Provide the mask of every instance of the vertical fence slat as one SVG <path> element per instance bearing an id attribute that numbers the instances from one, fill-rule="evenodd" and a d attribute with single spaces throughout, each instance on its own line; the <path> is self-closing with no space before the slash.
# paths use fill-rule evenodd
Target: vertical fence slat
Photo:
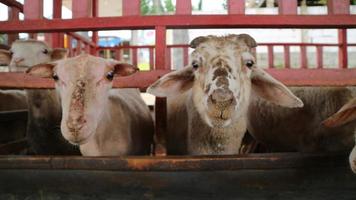
<path id="1" fill-rule="evenodd" d="M 81 41 L 77 39 L 76 41 L 77 41 L 76 51 L 76 55 L 77 55 L 81 54 L 82 48 L 82 42 Z"/>
<path id="2" fill-rule="evenodd" d="M 121 60 L 121 50 L 122 49 L 118 48 L 116 49 L 115 50 L 115 59 L 117 60 Z"/>
<path id="3" fill-rule="evenodd" d="M 268 45 L 268 68 L 273 68 L 274 66 L 274 52 L 273 47 L 272 45 Z"/>
<path id="4" fill-rule="evenodd" d="M 64 46 L 64 34 L 62 33 L 53 33 L 51 34 L 52 38 L 52 47 L 55 48 L 63 48 Z M 61 18 L 62 8 L 62 0 L 54 0 L 53 3 L 53 19 L 59 19 Z"/>
<path id="5" fill-rule="evenodd" d="M 43 17 L 43 0 L 25 0 L 24 3 L 24 19 L 27 20 L 38 19 L 42 19 Z M 35 39 L 37 38 L 37 34 L 31 32 L 30 37 Z"/>
<path id="6" fill-rule="evenodd" d="M 170 69 L 171 65 L 171 54 L 172 48 L 168 47 L 166 51 L 166 64 L 165 69 Z"/>
<path id="7" fill-rule="evenodd" d="M 166 150 L 165 146 L 166 142 L 165 138 L 165 134 L 167 130 L 167 103 L 166 98 L 162 98 L 156 97 L 155 106 L 155 121 L 156 125 L 155 130 L 155 154 L 163 155 L 166 154 Z M 158 26 L 154 28 L 156 32 L 155 39 L 156 46 L 155 53 L 155 69 L 165 69 L 166 65 L 166 51 L 167 47 L 166 42 L 166 27 L 162 26 Z"/>
<path id="8" fill-rule="evenodd" d="M 153 70 L 154 68 L 154 49 L 155 48 L 151 47 L 149 49 L 149 60 L 150 70 Z"/>
<path id="9" fill-rule="evenodd" d="M 189 56 L 188 53 L 189 55 L 188 48 L 189 47 L 183 47 L 183 64 L 184 66 L 188 65 L 188 60 Z"/>
<path id="10" fill-rule="evenodd" d="M 347 45 L 347 29 L 339 29 L 338 32 L 338 39 L 339 47 L 338 51 L 339 63 L 339 68 L 341 68 L 346 69 L 348 66 L 348 62 Z"/>
<path id="11" fill-rule="evenodd" d="M 180 1 L 176 1 L 176 14 L 181 15 L 190 15 L 192 13 L 192 9 L 191 0 L 178 0 Z"/>
<path id="12" fill-rule="evenodd" d="M 19 21 L 19 16 L 20 10 L 16 7 L 8 7 L 8 21 Z M 15 40 L 19 39 L 19 37 L 18 33 L 13 33 L 15 34 L 8 34 L 8 44 L 11 45 Z"/>
<path id="13" fill-rule="evenodd" d="M 122 12 L 123 16 L 135 16 L 140 15 L 140 0 L 122 0 Z"/>
<path id="14" fill-rule="evenodd" d="M 43 17 L 43 0 L 25 0 L 24 3 L 24 14 L 25 20 L 38 19 L 42 19 Z"/>
<path id="15" fill-rule="evenodd" d="M 278 0 L 278 4 L 279 14 L 284 15 L 296 15 L 297 13 L 297 0 Z"/>
<path id="16" fill-rule="evenodd" d="M 69 50 L 68 56 L 73 56 L 73 52 L 72 41 L 72 37 L 70 35 L 66 34 L 66 39 L 67 37 L 66 44 L 67 42 L 66 46 L 67 50 L 68 48 Z"/>
<path id="17" fill-rule="evenodd" d="M 284 67 L 286 68 L 290 68 L 290 46 L 288 45 L 284 45 Z"/>
<path id="18" fill-rule="evenodd" d="M 82 18 L 91 17 L 92 15 L 92 1 L 90 0 L 73 0 L 72 3 L 72 14 L 73 18 Z"/>
<path id="19" fill-rule="evenodd" d="M 349 14 L 350 12 L 350 1 L 348 0 L 327 0 L 328 14 L 337 14 L 335 15 L 342 14 Z"/>
<path id="20" fill-rule="evenodd" d="M 244 15 L 245 13 L 245 0 L 227 0 L 228 8 L 228 14 L 239 14 Z"/>
<path id="21" fill-rule="evenodd" d="M 138 55 L 137 57 L 138 49 L 136 48 L 132 48 L 132 64 L 135 66 L 137 66 L 138 62 Z"/>
<path id="22" fill-rule="evenodd" d="M 92 39 L 91 37 L 92 42 L 96 45 L 93 47 L 91 47 L 90 52 L 90 54 L 95 55 L 97 56 L 98 54 L 97 48 L 98 42 L 98 31 L 93 31 L 92 34 Z M 98 17 L 98 0 L 92 0 L 92 16 L 94 17 Z"/>
<path id="23" fill-rule="evenodd" d="M 301 66 L 299 67 L 303 68 L 307 68 L 308 65 L 307 60 L 307 51 L 306 46 L 302 45 L 304 46 L 300 46 L 300 64 Z"/>
<path id="24" fill-rule="evenodd" d="M 323 46 L 319 45 L 316 47 L 317 64 L 317 68 L 321 69 L 322 67 L 323 69 Z"/>

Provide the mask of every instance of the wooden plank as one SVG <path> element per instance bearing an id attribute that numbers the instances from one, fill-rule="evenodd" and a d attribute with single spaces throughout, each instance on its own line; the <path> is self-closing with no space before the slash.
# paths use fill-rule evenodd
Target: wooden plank
<path id="1" fill-rule="evenodd" d="M 18 199 L 85 199 L 89 200 L 106 199 L 170 199 L 183 200 L 188 199 L 201 200 L 212 199 L 216 200 L 225 199 L 251 200 L 256 199 L 277 199 L 304 200 L 308 199 L 319 200 L 352 199 L 356 196 L 356 176 L 351 173 L 345 161 L 339 160 L 334 162 L 341 162 L 344 166 L 339 167 L 331 166 L 319 168 L 315 167 L 292 169 L 267 170 L 205 171 L 165 172 L 145 172 L 117 171 L 55 170 L 28 169 L 24 170 L 0 170 L 0 198 L 5 199 L 12 199 L 11 197 Z"/>
<path id="2" fill-rule="evenodd" d="M 28 110 L 13 110 L 9 111 L 0 111 L 0 122 L 6 122 L 16 120 L 23 120 L 23 121 L 27 120 L 28 112 Z"/>
<path id="3" fill-rule="evenodd" d="M 297 0 L 278 0 L 278 4 L 279 14 L 284 15 L 297 15 L 297 8 L 298 4 Z"/>
<path id="4" fill-rule="evenodd" d="M 227 0 L 228 12 L 228 14 L 235 14 L 244 15 L 245 13 L 245 0 Z"/>
<path id="5" fill-rule="evenodd" d="M 167 156 L 163 157 L 141 156 L 100 157 L 66 156 L 0 156 L 0 169 L 53 169 L 57 170 L 61 169 L 82 170 L 108 170 L 131 171 L 199 171 L 222 170 L 272 169 L 284 169 L 299 168 L 337 166 L 345 166 L 347 154 L 312 154 L 290 153 L 266 153 L 264 154 L 246 154 L 234 155 L 212 156 Z"/>
<path id="6" fill-rule="evenodd" d="M 192 11 L 192 7 L 191 0 L 178 0 L 180 1 L 176 1 L 176 13 L 174 14 L 179 15 L 191 15 Z"/>
<path id="7" fill-rule="evenodd" d="M 62 33 L 52 33 L 52 48 L 64 48 L 64 34 Z M 61 19 L 62 15 L 62 0 L 54 0 L 53 3 L 53 18 L 56 19 Z"/>
<path id="8" fill-rule="evenodd" d="M 92 0 L 76 0 L 72 1 L 72 17 L 75 18 L 84 18 L 91 17 L 92 15 Z"/>
<path id="9" fill-rule="evenodd" d="M 8 21 L 19 21 L 19 17 L 20 9 L 17 7 L 8 7 Z M 16 33 L 12 34 L 8 34 L 8 44 L 11 45 L 15 40 L 19 39 L 19 35 Z"/>
<path id="10" fill-rule="evenodd" d="M 0 33 L 33 32 L 65 32 L 105 30 L 142 29 L 152 29 L 158 26 L 164 26 L 168 29 L 185 28 L 197 29 L 202 28 L 356 28 L 356 15 L 313 16 L 303 15 L 288 15 L 283 17 L 272 15 L 196 15 L 186 16 L 188 15 L 170 16 L 138 16 L 116 17 L 82 18 L 61 20 L 57 19 L 51 20 L 37 20 L 14 22 L 0 22 Z"/>
<path id="11" fill-rule="evenodd" d="M 0 144 L 0 155 L 2 155 L 18 153 L 24 150 L 28 147 L 27 140 L 28 139 L 25 138 L 15 141 L 4 144 Z"/>
<path id="12" fill-rule="evenodd" d="M 157 155 L 166 155 L 166 143 L 165 134 L 167 130 L 167 103 L 166 98 L 162 98 L 156 97 L 155 102 L 155 130 L 154 141 L 155 139 L 154 154 Z M 156 32 L 155 39 L 156 43 L 155 54 L 155 70 L 162 70 L 167 69 L 167 61 L 166 57 L 167 53 L 166 34 L 166 27 L 162 26 L 155 27 Z"/>
<path id="13" fill-rule="evenodd" d="M 308 67 L 307 56 L 307 51 L 306 46 L 301 46 L 300 49 L 300 64 L 301 66 L 299 67 L 303 68 L 307 68 Z"/>
<path id="14" fill-rule="evenodd" d="M 356 85 L 356 69 L 350 69 L 266 69 L 267 72 L 277 79 L 290 86 L 341 86 Z M 25 89 L 35 88 L 39 89 L 44 88 L 54 88 L 54 82 L 50 79 L 33 77 L 22 73 L 12 73 L 0 72 L 0 88 L 11 89 L 20 89 L 27 88 Z M 172 70 L 153 70 L 155 71 L 142 72 L 138 72 L 132 76 L 115 78 L 113 84 L 113 88 L 140 88 L 142 91 L 146 88 L 160 77 Z"/>
<path id="15" fill-rule="evenodd" d="M 140 14 L 140 0 L 122 0 L 122 10 L 123 16 L 139 16 Z"/>
<path id="16" fill-rule="evenodd" d="M 321 69 L 322 67 L 323 69 L 323 47 L 321 46 L 317 46 L 316 48 L 317 64 L 317 68 Z"/>
<path id="17" fill-rule="evenodd" d="M 43 19 L 43 0 L 26 0 L 24 3 L 24 14 L 25 20 Z"/>
<path id="18" fill-rule="evenodd" d="M 339 29 L 338 31 L 338 35 L 339 49 L 338 47 L 339 68 L 344 68 L 344 69 L 348 67 L 348 61 L 347 44 L 347 29 Z"/>
<path id="19" fill-rule="evenodd" d="M 290 46 L 288 45 L 284 45 L 284 67 L 288 69 L 289 67 L 290 69 Z"/>
<path id="20" fill-rule="evenodd" d="M 0 87 L 8 89 L 23 88 L 54 88 L 54 80 L 47 78 L 39 78 L 30 76 L 23 73 L 12 73 L 0 72 Z M 114 79 L 113 86 L 114 88 L 121 87 L 125 88 L 130 87 L 135 87 L 139 88 L 144 89 L 159 78 L 171 70 L 154 70 L 156 71 L 144 72 L 138 72 L 132 76 L 116 78 Z"/>
<path id="21" fill-rule="evenodd" d="M 337 15 L 350 14 L 350 1 L 348 0 L 329 0 L 327 1 L 328 13 L 330 15 Z"/>
<path id="22" fill-rule="evenodd" d="M 274 50 L 272 45 L 269 45 L 267 46 L 268 50 L 268 68 L 273 68 L 274 66 Z"/>

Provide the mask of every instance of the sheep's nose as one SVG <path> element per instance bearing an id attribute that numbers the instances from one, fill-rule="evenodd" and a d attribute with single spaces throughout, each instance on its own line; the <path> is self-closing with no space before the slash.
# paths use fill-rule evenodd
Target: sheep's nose
<path id="1" fill-rule="evenodd" d="M 230 90 L 224 89 L 216 89 L 216 91 L 215 89 L 211 95 L 211 99 L 214 101 L 212 102 L 222 102 L 231 101 L 233 98 L 233 94 Z"/>
<path id="2" fill-rule="evenodd" d="M 14 60 L 12 60 L 16 63 L 14 64 L 18 64 L 23 61 L 24 61 L 24 58 L 14 58 Z"/>

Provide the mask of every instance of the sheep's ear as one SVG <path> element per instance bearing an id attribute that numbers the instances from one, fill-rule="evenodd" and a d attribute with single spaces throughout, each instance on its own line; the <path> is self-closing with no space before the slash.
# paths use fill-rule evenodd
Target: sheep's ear
<path id="1" fill-rule="evenodd" d="M 208 40 L 209 38 L 209 36 L 200 36 L 194 39 L 190 42 L 190 47 L 195 49 L 196 48 L 200 45 L 198 44 L 200 44 Z"/>
<path id="2" fill-rule="evenodd" d="M 252 90 L 256 95 L 268 101 L 284 107 L 303 107 L 303 102 L 290 91 L 287 87 L 277 80 L 275 79 L 263 70 L 259 68 L 255 67 L 252 70 L 251 76 Z"/>
<path id="3" fill-rule="evenodd" d="M 51 53 L 51 57 L 52 61 L 54 61 L 66 58 L 68 54 L 68 50 L 63 48 L 57 48 L 53 49 Z"/>
<path id="4" fill-rule="evenodd" d="M 229 37 L 230 38 L 235 41 L 237 42 L 238 41 L 242 41 L 250 48 L 252 48 L 257 47 L 257 43 L 253 37 L 247 34 L 233 34 L 229 35 Z"/>
<path id="5" fill-rule="evenodd" d="M 193 69 L 190 65 L 189 67 L 184 67 L 184 68 L 177 71 L 171 72 L 165 75 L 148 87 L 147 92 L 156 96 L 161 97 L 166 97 L 175 95 L 180 94 L 186 91 L 192 87 L 194 82 L 194 73 Z"/>
<path id="6" fill-rule="evenodd" d="M 108 62 L 108 64 L 110 68 L 114 68 L 114 72 L 119 76 L 128 76 L 133 74 L 140 70 L 140 69 L 133 65 L 128 63 L 124 63 L 113 59 L 109 59 Z"/>
<path id="7" fill-rule="evenodd" d="M 53 68 L 55 67 L 55 63 L 45 63 L 41 64 L 35 65 L 26 70 L 26 73 L 33 76 L 45 78 L 49 78 L 53 76 Z"/>
<path id="8" fill-rule="evenodd" d="M 348 102 L 337 112 L 325 120 L 323 122 L 324 125 L 328 127 L 336 127 L 345 124 L 354 120 L 356 120 L 356 98 L 354 98 Z"/>
<path id="9" fill-rule="evenodd" d="M 0 49 L 0 65 L 9 65 L 11 61 L 12 57 L 12 55 L 10 51 L 2 49 Z"/>

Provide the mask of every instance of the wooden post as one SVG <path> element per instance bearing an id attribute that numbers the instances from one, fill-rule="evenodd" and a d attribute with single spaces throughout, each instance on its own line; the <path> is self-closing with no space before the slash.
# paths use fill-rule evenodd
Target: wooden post
<path id="1" fill-rule="evenodd" d="M 52 33 L 52 47 L 55 48 L 63 48 L 64 46 L 64 34 L 62 33 Z M 62 0 L 54 0 L 53 3 L 53 19 L 61 19 L 62 15 L 61 16 L 62 8 Z"/>
<path id="2" fill-rule="evenodd" d="M 306 46 L 302 45 L 304 46 L 300 46 L 300 56 L 301 54 L 300 58 L 300 62 L 301 66 L 299 67 L 304 68 L 306 69 L 308 67 L 307 56 L 307 51 Z"/>
<path id="3" fill-rule="evenodd" d="M 140 0 L 122 0 L 122 10 L 123 16 L 135 16 L 140 15 Z"/>
<path id="4" fill-rule="evenodd" d="M 297 0 L 278 0 L 278 4 L 279 14 L 282 15 L 297 15 Z"/>
<path id="5" fill-rule="evenodd" d="M 167 131 L 167 103 L 166 98 L 162 98 L 156 97 L 155 106 L 155 116 L 156 122 L 155 133 L 155 146 L 154 153 L 157 155 L 166 155 L 166 140 L 165 135 Z M 165 69 L 167 65 L 166 64 L 166 52 L 167 48 L 166 43 L 166 27 L 162 26 L 157 26 L 155 29 L 156 33 L 156 37 L 155 64 L 155 69 Z"/>
<path id="6" fill-rule="evenodd" d="M 284 45 L 284 67 L 288 69 L 289 67 L 290 69 L 290 46 L 288 45 Z"/>
<path id="7" fill-rule="evenodd" d="M 99 37 L 98 35 L 98 31 L 93 31 L 92 34 L 92 41 L 95 45 L 95 46 L 90 48 L 90 54 L 97 56 L 98 56 L 98 52 L 97 50 Z M 92 0 L 92 15 L 93 17 L 97 17 L 99 16 L 98 13 L 99 4 L 98 0 Z"/>
<path id="8" fill-rule="evenodd" d="M 42 19 L 43 17 L 43 0 L 25 0 L 24 3 L 24 16 L 25 20 Z M 37 34 L 31 33 L 30 36 L 30 38 L 36 39 L 37 38 Z"/>
<path id="9" fill-rule="evenodd" d="M 339 53 L 339 68 L 347 68 L 348 66 L 347 44 L 347 29 L 339 29 L 338 31 Z M 327 2 L 328 10 L 328 14 L 331 15 L 349 15 L 350 13 L 349 8 L 350 10 L 350 1 L 348 0 L 328 0 Z"/>
<path id="10" fill-rule="evenodd" d="M 174 14 L 181 15 L 191 15 L 192 11 L 192 9 L 191 0 L 178 0 L 180 1 L 176 1 L 176 13 Z"/>
<path id="11" fill-rule="evenodd" d="M 16 7 L 8 7 L 8 21 L 19 21 L 19 16 L 20 10 Z M 16 33 L 12 34 L 8 34 L 8 45 L 11 46 L 11 45 L 15 40 L 19 39 L 19 35 Z"/>
<path id="12" fill-rule="evenodd" d="M 228 14 L 239 14 L 244 15 L 245 13 L 245 0 L 227 0 L 228 8 Z"/>
<path id="13" fill-rule="evenodd" d="M 272 45 L 268 45 L 268 68 L 273 68 L 274 66 L 274 52 L 273 47 Z"/>

